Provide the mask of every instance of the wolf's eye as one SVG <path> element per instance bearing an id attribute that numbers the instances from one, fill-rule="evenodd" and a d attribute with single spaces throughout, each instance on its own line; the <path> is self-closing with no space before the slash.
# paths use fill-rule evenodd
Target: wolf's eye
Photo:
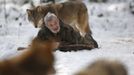
<path id="1" fill-rule="evenodd" d="M 30 21 L 34 21 L 34 17 L 30 17 Z"/>

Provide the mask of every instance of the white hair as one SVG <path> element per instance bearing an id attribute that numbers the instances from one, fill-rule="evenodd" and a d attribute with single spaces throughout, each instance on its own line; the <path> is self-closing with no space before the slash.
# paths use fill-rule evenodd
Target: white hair
<path id="1" fill-rule="evenodd" d="M 46 16 L 44 17 L 44 21 L 47 26 L 47 22 L 52 20 L 54 18 L 58 19 L 57 18 L 57 17 L 54 13 L 48 12 Z"/>

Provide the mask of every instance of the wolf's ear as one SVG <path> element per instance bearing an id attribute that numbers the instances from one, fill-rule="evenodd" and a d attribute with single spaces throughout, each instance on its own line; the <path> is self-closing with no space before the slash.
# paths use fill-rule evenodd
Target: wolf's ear
<path id="1" fill-rule="evenodd" d="M 33 13 L 32 12 L 32 10 L 28 9 L 25 11 L 29 14 Z"/>
<path id="2" fill-rule="evenodd" d="M 37 10 L 38 12 L 42 12 L 43 10 L 43 8 L 41 6 L 37 6 Z"/>

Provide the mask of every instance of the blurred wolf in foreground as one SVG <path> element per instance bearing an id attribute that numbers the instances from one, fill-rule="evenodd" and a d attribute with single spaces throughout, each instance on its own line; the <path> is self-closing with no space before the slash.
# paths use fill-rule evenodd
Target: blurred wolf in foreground
<path id="1" fill-rule="evenodd" d="M 28 50 L 21 55 L 12 59 L 7 60 L 3 61 L 0 61 L 0 75 L 47 75 L 55 73 L 55 70 L 53 66 L 54 66 L 54 55 L 52 53 L 53 49 L 57 48 L 58 44 L 53 40 L 45 41 L 45 42 L 41 40 L 40 40 L 37 38 L 35 38 L 32 42 L 31 46 L 29 47 L 31 48 L 27 48 L 30 50 Z"/>
<path id="2" fill-rule="evenodd" d="M 87 8 L 85 4 L 79 1 L 68 1 L 68 2 L 53 4 L 42 5 L 35 7 L 32 9 L 27 9 L 28 19 L 29 21 L 33 22 L 33 24 L 37 29 L 37 27 L 41 27 L 45 24 L 43 20 L 43 19 L 46 15 L 49 12 L 53 13 L 66 24 L 70 25 L 75 29 L 73 30 L 79 31 L 82 36 L 84 36 L 88 33 L 89 34 L 91 34 L 91 29 L 89 28 L 88 17 L 88 13 Z"/>
<path id="3" fill-rule="evenodd" d="M 87 69 L 82 70 L 76 74 L 74 75 L 128 75 L 126 69 L 124 65 L 117 61 L 103 60 L 100 60 L 96 61 L 86 68 Z"/>

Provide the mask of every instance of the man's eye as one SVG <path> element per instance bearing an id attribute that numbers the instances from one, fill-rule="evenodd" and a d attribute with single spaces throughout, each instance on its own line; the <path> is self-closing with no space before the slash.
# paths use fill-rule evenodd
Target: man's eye
<path id="1" fill-rule="evenodd" d="M 53 25 L 54 24 L 50 24 L 51 28 Z"/>

